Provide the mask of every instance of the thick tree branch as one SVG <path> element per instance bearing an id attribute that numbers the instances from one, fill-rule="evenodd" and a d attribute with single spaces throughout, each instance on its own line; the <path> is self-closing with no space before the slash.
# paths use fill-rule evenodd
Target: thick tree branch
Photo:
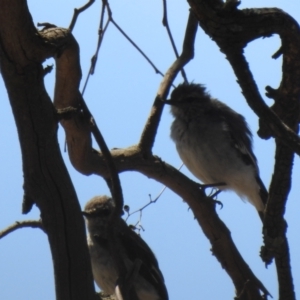
<path id="1" fill-rule="evenodd" d="M 279 299 L 296 299 L 291 268 L 288 241 L 286 235 L 287 225 L 283 217 L 285 212 L 285 207 L 291 187 L 292 169 L 294 157 L 294 153 L 287 145 L 276 139 L 276 149 L 274 173 L 271 184 L 268 204 L 266 209 L 263 229 L 265 246 L 262 249 L 261 256 L 265 263 L 269 264 L 274 257 L 276 265 L 279 285 Z"/>
<path id="2" fill-rule="evenodd" d="M 84 224 L 76 194 L 62 159 L 57 140 L 57 123 L 54 108 L 44 88 L 42 61 L 47 57 L 54 54 L 54 47 L 48 42 L 44 41 L 34 27 L 27 5 L 26 1 L 16 0 L 0 0 L 0 59 L 1 71 L 8 93 L 18 131 L 22 154 L 24 178 L 24 188 L 26 196 L 35 201 L 40 210 L 44 228 L 49 240 L 54 266 L 56 293 L 56 300 L 94 299 L 94 289 L 89 256 L 86 241 Z"/>

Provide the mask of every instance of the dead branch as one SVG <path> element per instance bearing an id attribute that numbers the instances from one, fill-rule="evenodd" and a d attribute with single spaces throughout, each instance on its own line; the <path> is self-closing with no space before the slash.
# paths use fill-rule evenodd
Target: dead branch
<path id="1" fill-rule="evenodd" d="M 183 46 L 182 52 L 178 59 L 175 61 L 166 73 L 160 85 L 149 116 L 143 131 L 141 137 L 139 144 L 141 150 L 147 152 L 151 152 L 154 142 L 157 130 L 161 116 L 163 108 L 163 104 L 161 100 L 166 99 L 170 88 L 179 71 L 193 58 L 194 54 L 194 43 L 198 25 L 198 23 L 193 13 L 190 12 L 187 24 L 185 36 Z"/>
<path id="2" fill-rule="evenodd" d="M 10 233 L 18 229 L 25 228 L 39 228 L 44 231 L 44 229 L 41 220 L 25 220 L 23 221 L 17 221 L 13 224 L 4 229 L 5 230 L 0 231 L 0 239 L 4 237 Z"/>
<path id="3" fill-rule="evenodd" d="M 157 74 L 160 74 L 161 76 L 165 76 L 163 74 L 155 65 L 150 59 L 139 47 L 125 32 L 117 23 L 113 18 L 112 16 L 112 12 L 110 8 L 110 6 L 107 0 L 103 0 L 106 4 L 106 6 L 108 10 L 109 19 L 112 23 L 119 31 L 129 42 L 129 43 L 133 45 L 137 50 L 146 60 L 153 68 Z"/>
<path id="4" fill-rule="evenodd" d="M 87 247 L 84 224 L 76 193 L 62 159 L 57 140 L 57 119 L 53 105 L 45 90 L 43 69 L 42 64 L 45 58 L 56 54 L 57 48 L 53 45 L 51 40 L 46 42 L 38 32 L 32 22 L 32 18 L 29 13 L 26 1 L 18 0 L 1 0 L 0 19 L 0 58 L 1 74 L 5 83 L 16 124 L 21 147 L 24 182 L 24 194 L 34 202 L 40 210 L 44 228 L 48 238 L 53 261 L 56 295 L 57 300 L 95 299 L 95 295 L 89 255 Z"/>
<path id="5" fill-rule="evenodd" d="M 80 13 L 81 13 L 91 6 L 95 1 L 96 0 L 89 0 L 87 3 L 80 8 L 77 9 L 76 7 L 74 10 L 74 14 L 71 22 L 69 28 L 70 32 L 72 32 L 78 17 Z"/>
<path id="6" fill-rule="evenodd" d="M 173 50 L 177 59 L 179 56 L 171 31 L 168 20 L 167 13 L 167 1 L 165 0 L 163 0 L 163 18 L 162 23 L 164 27 L 166 27 L 167 32 L 172 46 Z M 181 71 L 182 76 L 185 82 L 188 82 L 186 74 L 184 70 L 184 68 L 182 68 Z"/>

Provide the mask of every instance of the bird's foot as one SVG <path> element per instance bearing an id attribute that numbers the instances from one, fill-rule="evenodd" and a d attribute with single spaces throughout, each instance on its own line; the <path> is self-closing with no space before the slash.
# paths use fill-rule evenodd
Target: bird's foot
<path id="1" fill-rule="evenodd" d="M 215 197 L 223 190 L 218 190 L 210 196 L 209 197 L 214 203 L 221 206 L 221 210 L 223 207 L 223 203 L 220 201 L 213 198 Z"/>
<path id="2" fill-rule="evenodd" d="M 205 191 L 205 189 L 209 188 L 213 188 L 221 186 L 225 186 L 227 184 L 224 182 L 220 182 L 220 183 L 204 184 L 202 184 L 198 183 L 199 187 Z"/>
<path id="3" fill-rule="evenodd" d="M 223 203 L 221 201 L 214 199 L 222 190 L 218 189 L 219 190 L 214 189 L 212 190 L 216 190 L 216 191 L 209 195 L 207 197 L 215 203 L 213 204 L 217 204 L 221 206 L 221 210 L 223 207 Z M 199 184 L 198 182 L 199 187 L 205 192 L 205 189 L 208 188 L 217 188 L 217 187 L 226 185 L 226 183 L 222 182 L 221 183 L 205 184 Z"/>

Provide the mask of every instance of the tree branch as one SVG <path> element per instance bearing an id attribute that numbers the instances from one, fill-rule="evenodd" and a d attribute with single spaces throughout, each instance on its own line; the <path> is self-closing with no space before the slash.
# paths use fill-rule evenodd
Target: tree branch
<path id="1" fill-rule="evenodd" d="M 26 197 L 33 200 L 40 210 L 44 228 L 49 240 L 54 267 L 56 294 L 56 300 L 71 300 L 94 299 L 95 296 L 90 261 L 87 248 L 84 224 L 76 194 L 68 173 L 62 159 L 57 140 L 57 121 L 53 106 L 45 90 L 42 63 L 45 58 L 55 54 L 55 47 L 50 43 L 45 42 L 35 28 L 32 22 L 32 18 L 29 13 L 26 1 L 20 0 L 0 0 L 0 61 L 1 71 L 8 93 L 18 131 L 22 154 L 24 178 L 24 188 Z"/>
<path id="2" fill-rule="evenodd" d="M 177 59 L 178 59 L 179 55 L 173 38 L 169 24 L 167 14 L 167 1 L 165 0 L 163 0 L 163 18 L 162 23 L 164 27 L 166 27 L 167 32 L 172 46 L 174 52 Z M 186 74 L 184 70 L 184 68 L 182 68 L 181 71 L 182 76 L 185 82 L 188 82 Z"/>
<path id="3" fill-rule="evenodd" d="M 193 13 L 190 12 L 187 24 L 185 36 L 183 46 L 182 52 L 178 59 L 173 63 L 166 73 L 162 81 L 158 90 L 157 95 L 154 101 L 150 115 L 143 130 L 139 144 L 142 150 L 146 152 L 151 152 L 154 142 L 157 130 L 160 120 L 163 108 L 163 104 L 161 100 L 165 99 L 169 92 L 171 86 L 178 73 L 194 56 L 194 43 L 198 25 L 198 23 Z"/>
<path id="4" fill-rule="evenodd" d="M 294 155 L 293 151 L 286 145 L 276 139 L 276 149 L 274 173 L 272 178 L 270 190 L 269 199 L 265 213 L 264 226 L 263 225 L 264 244 L 261 255 L 263 260 L 266 264 L 270 264 L 272 260 L 275 256 L 275 260 L 278 277 L 279 289 L 279 299 L 296 299 L 294 288 L 288 241 L 286 235 L 287 225 L 284 219 L 285 208 L 291 186 L 292 170 Z"/>
<path id="5" fill-rule="evenodd" d="M 27 227 L 34 228 L 39 228 L 44 231 L 44 229 L 41 220 L 27 220 L 23 221 L 17 221 L 13 224 L 4 229 L 5 230 L 0 231 L 0 239 L 4 237 L 10 233 L 18 229 L 25 228 L 29 228 Z"/>
<path id="6" fill-rule="evenodd" d="M 69 28 L 70 32 L 72 32 L 78 17 L 80 13 L 84 11 L 92 5 L 95 1 L 96 0 L 89 0 L 87 3 L 80 8 L 79 9 L 75 8 L 74 10 L 74 14 L 71 22 Z"/>

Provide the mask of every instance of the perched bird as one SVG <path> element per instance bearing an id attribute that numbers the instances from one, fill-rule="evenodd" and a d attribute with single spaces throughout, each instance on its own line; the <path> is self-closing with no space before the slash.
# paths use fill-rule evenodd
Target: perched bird
<path id="1" fill-rule="evenodd" d="M 115 208 L 115 204 L 113 199 L 106 196 L 96 196 L 86 203 L 83 213 L 86 219 L 86 223 L 88 231 L 88 244 L 91 260 L 92 270 L 95 281 L 104 293 L 111 295 L 115 293 L 115 287 L 118 277 L 118 270 L 110 250 L 110 243 L 111 235 L 108 227 L 110 218 Z M 128 227 L 125 221 L 121 217 L 114 221 L 113 226 L 118 226 L 115 228 L 118 250 L 129 274 L 137 261 L 140 265 L 138 273 L 133 283 L 133 287 L 139 300 L 168 300 L 168 295 L 163 276 L 159 268 L 158 263 L 153 253 L 149 247 L 138 234 Z"/>
<path id="2" fill-rule="evenodd" d="M 249 202 L 254 205 L 262 220 L 265 206 L 269 194 L 259 176 L 259 171 L 256 158 L 252 150 L 252 135 L 243 116 L 239 114 L 223 103 L 218 100 L 211 97 L 203 85 L 191 83 L 183 83 L 174 89 L 171 95 L 171 99 L 164 102 L 171 105 L 171 112 L 175 119 L 171 126 L 171 137 L 175 143 L 180 157 L 189 170 L 199 179 L 205 184 L 226 183 L 217 187 L 222 190 L 233 190 L 242 198 L 247 198 Z"/>

